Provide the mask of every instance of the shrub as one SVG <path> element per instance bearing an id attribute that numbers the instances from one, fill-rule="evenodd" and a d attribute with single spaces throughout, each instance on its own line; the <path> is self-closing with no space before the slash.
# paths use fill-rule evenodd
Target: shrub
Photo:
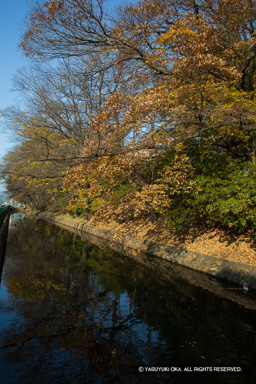
<path id="1" fill-rule="evenodd" d="M 203 172 L 195 176 L 195 184 L 190 193 L 177 195 L 173 197 L 169 213 L 169 218 L 170 226 L 180 229 L 185 225 L 189 226 L 197 224 L 205 224 L 209 226 L 220 226 L 226 229 L 231 229 L 237 232 L 242 232 L 246 230 L 255 229 L 256 225 L 256 198 L 255 191 L 256 179 L 253 171 L 250 175 L 250 164 L 242 161 L 235 161 L 229 158 L 220 158 L 212 163 L 212 168 L 209 167 L 210 163 L 205 162 Z"/>

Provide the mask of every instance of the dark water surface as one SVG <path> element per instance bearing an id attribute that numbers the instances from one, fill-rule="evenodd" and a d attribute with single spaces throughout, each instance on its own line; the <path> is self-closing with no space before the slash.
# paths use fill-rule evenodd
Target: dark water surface
<path id="1" fill-rule="evenodd" d="M 170 267 L 170 273 L 163 272 L 158 263 L 143 265 L 102 246 L 98 247 L 62 229 L 29 219 L 11 223 L 0 289 L 0 384 L 30 384 L 142 383 L 255 383 L 256 347 L 255 341 L 256 319 L 256 300 L 253 294 L 241 292 L 241 299 L 246 299 L 247 305 L 242 305 L 195 286 L 182 279 L 175 268 Z M 237 367 L 242 373 L 210 372 L 215 367 Z M 148 367 L 162 367 L 170 372 L 145 372 Z M 235 288 L 223 286 L 223 290 L 231 290 Z M 206 372 L 194 373 L 195 368 Z M 183 372 L 190 367 L 192 372 Z"/>

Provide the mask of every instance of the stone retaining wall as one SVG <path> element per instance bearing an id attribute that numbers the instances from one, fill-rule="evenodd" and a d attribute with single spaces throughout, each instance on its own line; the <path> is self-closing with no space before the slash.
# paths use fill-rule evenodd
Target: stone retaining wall
<path id="1" fill-rule="evenodd" d="M 194 252 L 187 251 L 183 249 L 145 240 L 129 237 L 119 232 L 110 231 L 91 226 L 85 223 L 80 223 L 73 220 L 44 213 L 40 214 L 40 218 L 61 226 L 67 229 L 72 229 L 79 232 L 89 234 L 105 240 L 110 247 L 112 243 L 121 244 L 123 250 L 129 249 L 138 250 L 150 255 L 172 262 L 220 279 L 237 284 L 243 287 L 247 287 L 250 289 L 256 289 L 256 267 L 254 266 L 238 263 L 215 257 Z"/>
<path id="2" fill-rule="evenodd" d="M 0 229 L 0 283 L 1 281 L 1 277 L 3 268 L 5 253 L 7 239 L 8 233 L 9 220 L 10 216 L 10 211 L 9 211 L 6 216 Z"/>

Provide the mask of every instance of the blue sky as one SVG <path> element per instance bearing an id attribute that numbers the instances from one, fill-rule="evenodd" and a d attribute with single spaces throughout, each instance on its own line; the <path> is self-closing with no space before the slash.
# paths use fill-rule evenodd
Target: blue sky
<path id="1" fill-rule="evenodd" d="M 9 106 L 15 104 L 15 94 L 10 91 L 12 87 L 12 79 L 16 71 L 16 70 L 27 64 L 27 60 L 18 47 L 20 38 L 22 34 L 23 21 L 29 10 L 29 8 L 27 0 L 0 0 L 0 50 L 1 54 L 0 63 L 0 110 L 4 109 Z M 3 133 L 3 123 L 1 120 L 0 137 L 0 162 L 4 155 L 11 147 L 13 145 L 8 138 L 8 135 Z"/>
<path id="2" fill-rule="evenodd" d="M 22 33 L 24 22 L 25 19 L 35 1 L 36 0 L 0 0 L 0 50 L 1 54 L 0 63 L 0 111 L 12 105 L 16 105 L 17 104 L 15 92 L 11 92 L 12 84 L 12 80 L 17 70 L 24 66 L 29 65 L 29 61 L 18 46 Z M 5 154 L 9 151 L 14 144 L 11 140 L 10 135 L 4 133 L 5 129 L 3 121 L 1 118 L 0 133 L 0 162 Z M 123 5 L 128 1 L 126 0 L 108 0 L 110 7 L 119 4 Z M 0 180 L 0 192 L 3 188 Z M 134 2 L 136 0 L 127 0 L 130 2 Z"/>

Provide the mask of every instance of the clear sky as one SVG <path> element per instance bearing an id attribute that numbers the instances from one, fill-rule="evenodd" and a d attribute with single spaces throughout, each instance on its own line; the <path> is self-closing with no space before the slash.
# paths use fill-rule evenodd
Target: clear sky
<path id="1" fill-rule="evenodd" d="M 30 0 L 0 0 L 0 53 L 1 51 L 0 60 L 0 111 L 12 105 L 16 104 L 15 99 L 15 94 L 11 92 L 12 84 L 12 79 L 16 71 L 16 70 L 27 64 L 27 60 L 18 47 L 20 38 L 22 34 L 23 20 L 24 22 L 25 17 L 29 11 L 29 7 L 28 5 Z M 9 141 L 8 135 L 3 133 L 4 126 L 1 119 L 0 134 L 0 162 L 7 151 L 14 144 Z M 2 189 L 0 184 L 0 190 Z"/>
<path id="2" fill-rule="evenodd" d="M 0 0 L 0 70 L 0 110 L 3 110 L 8 107 L 17 104 L 15 92 L 11 92 L 12 84 L 12 80 L 17 70 L 24 66 L 29 65 L 29 61 L 18 46 L 22 33 L 24 21 L 35 1 L 36 0 Z M 5 129 L 4 124 L 2 119 L 0 119 L 0 163 L 3 157 L 14 144 L 11 140 L 8 134 L 4 133 Z M 133 2 L 136 0 L 108 0 L 109 7 L 121 4 L 123 5 L 127 2 Z M 0 180 L 0 192 L 3 188 Z"/>

